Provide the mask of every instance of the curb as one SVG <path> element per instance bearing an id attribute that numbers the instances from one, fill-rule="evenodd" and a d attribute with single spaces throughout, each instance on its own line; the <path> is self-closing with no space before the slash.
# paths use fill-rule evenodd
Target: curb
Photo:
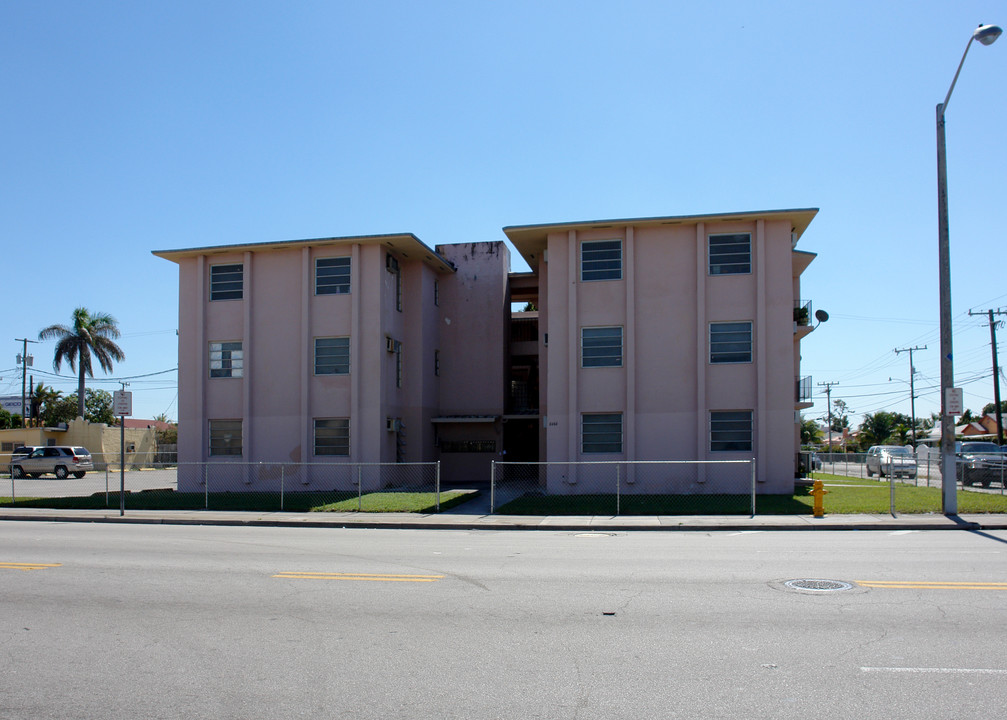
<path id="1" fill-rule="evenodd" d="M 1007 518 L 988 523 L 947 518 L 929 522 L 896 519 L 865 522 L 803 522 L 812 518 L 806 516 L 796 516 L 801 522 L 789 523 L 752 521 L 743 523 L 728 518 L 711 520 L 690 524 L 643 524 L 611 522 L 580 523 L 544 522 L 547 518 L 536 516 L 527 522 L 502 520 L 445 522 L 432 520 L 303 519 L 273 519 L 257 517 L 187 517 L 97 514 L 93 515 L 0 514 L 0 521 L 131 524 L 148 525 L 209 526 L 362 529 L 445 530 L 510 530 L 578 532 L 622 532 L 635 531 L 658 532 L 765 531 L 832 531 L 957 530 L 962 531 L 1007 530 Z"/>

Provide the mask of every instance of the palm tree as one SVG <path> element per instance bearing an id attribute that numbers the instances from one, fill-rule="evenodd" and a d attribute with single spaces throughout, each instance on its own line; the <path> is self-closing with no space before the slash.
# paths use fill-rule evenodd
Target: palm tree
<path id="1" fill-rule="evenodd" d="M 40 382 L 37 387 L 32 390 L 29 397 L 30 403 L 30 416 L 36 426 L 40 426 L 42 417 L 46 410 L 49 410 L 53 404 L 62 398 L 62 392 L 50 387 L 46 387 Z"/>
<path id="2" fill-rule="evenodd" d="M 112 340 L 120 336 L 116 320 L 107 313 L 90 313 L 86 308 L 80 307 L 73 311 L 73 325 L 69 327 L 64 325 L 52 325 L 39 332 L 39 340 L 57 339 L 57 344 L 55 350 L 53 367 L 58 372 L 63 361 L 67 361 L 72 369 L 78 371 L 78 417 L 84 417 L 85 385 L 85 375 L 93 378 L 92 353 L 97 359 L 102 369 L 107 373 L 111 371 L 113 361 L 122 361 L 125 357 L 124 351 Z"/>

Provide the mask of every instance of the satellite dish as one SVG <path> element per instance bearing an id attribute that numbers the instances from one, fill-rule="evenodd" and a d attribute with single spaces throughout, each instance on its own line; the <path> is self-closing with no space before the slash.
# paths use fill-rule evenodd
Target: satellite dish
<path id="1" fill-rule="evenodd" d="M 818 321 L 820 323 L 827 321 L 829 318 L 829 314 L 825 311 L 820 309 L 815 312 L 815 317 Z"/>

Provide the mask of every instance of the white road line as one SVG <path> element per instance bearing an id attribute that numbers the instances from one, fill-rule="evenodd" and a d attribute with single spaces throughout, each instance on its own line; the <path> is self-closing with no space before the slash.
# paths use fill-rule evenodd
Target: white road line
<path id="1" fill-rule="evenodd" d="M 900 530 L 898 531 L 893 531 L 889 533 L 890 536 L 894 536 L 910 534 L 919 532 L 915 530 Z"/>
<path id="2" fill-rule="evenodd" d="M 973 668 L 935 668 L 913 667 L 861 667 L 860 670 L 866 673 L 897 673 L 920 674 L 971 674 L 994 675 L 1007 675 L 1007 669 Z"/>

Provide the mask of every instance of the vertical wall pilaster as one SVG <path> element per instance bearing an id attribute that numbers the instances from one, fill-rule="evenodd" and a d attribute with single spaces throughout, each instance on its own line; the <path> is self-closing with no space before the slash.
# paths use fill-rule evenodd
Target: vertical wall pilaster
<path id="1" fill-rule="evenodd" d="M 623 449 L 627 460 L 636 460 L 636 341 L 635 264 L 635 235 L 633 226 L 628 226 L 625 232 L 624 274 L 626 295 L 625 300 L 626 305 L 624 351 L 625 390 L 626 396 L 624 445 Z M 631 467 L 626 481 L 635 482 L 635 471 Z"/>
<path id="2" fill-rule="evenodd" d="M 299 405 L 301 436 L 301 462 L 311 462 L 313 453 L 313 440 L 312 435 L 313 425 L 309 394 L 310 381 L 313 375 L 313 363 L 314 347 L 311 336 L 310 325 L 310 313 L 314 287 L 311 263 L 311 247 L 303 247 L 301 253 L 300 349 L 298 349 L 299 387 L 300 392 Z"/>
<path id="3" fill-rule="evenodd" d="M 242 398 L 242 451 L 243 459 L 247 461 L 252 460 L 251 434 L 252 400 L 252 387 L 256 370 L 255 365 L 255 358 L 252 354 L 253 272 L 252 262 L 253 252 L 245 251 L 243 257 L 243 291 L 242 295 L 243 313 L 243 331 L 242 335 L 243 361 Z"/>
<path id="4" fill-rule="evenodd" d="M 696 401 L 695 409 L 696 420 L 696 459 L 705 459 L 708 454 L 708 413 L 706 392 L 707 386 L 706 372 L 707 368 L 707 340 L 708 332 L 707 325 L 706 302 L 707 256 L 705 223 L 699 222 L 696 226 L 696 237 L 695 241 L 696 257 Z M 706 481 L 705 465 L 699 465 L 697 472 L 697 482 Z"/>
<path id="5" fill-rule="evenodd" d="M 753 269 L 756 274 L 756 339 L 757 355 L 756 359 L 757 381 L 757 407 L 753 417 L 754 425 L 753 430 L 757 439 L 757 458 L 762 459 L 767 458 L 767 431 L 769 427 L 768 419 L 767 396 L 768 381 L 767 326 L 766 322 L 768 273 L 766 263 L 767 242 L 765 220 L 759 219 L 756 224 L 756 240 L 755 265 Z M 760 475 L 759 480 L 764 481 L 766 468 L 760 461 Z"/>

